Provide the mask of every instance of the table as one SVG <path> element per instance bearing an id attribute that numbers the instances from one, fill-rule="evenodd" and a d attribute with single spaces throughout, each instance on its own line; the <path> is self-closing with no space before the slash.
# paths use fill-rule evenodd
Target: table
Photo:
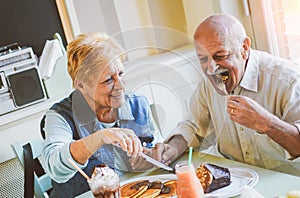
<path id="1" fill-rule="evenodd" d="M 300 177 L 295 176 L 274 171 L 258 167 L 253 166 L 235 161 L 214 156 L 206 154 L 199 152 L 193 152 L 193 162 L 196 167 L 200 165 L 201 163 L 206 162 L 230 168 L 231 167 L 239 167 L 248 168 L 253 170 L 257 172 L 259 176 L 259 182 L 255 185 L 254 189 L 255 189 L 266 198 L 273 198 L 281 196 L 286 195 L 286 193 L 292 190 L 300 190 Z M 153 169 L 143 172 L 138 172 L 140 173 L 134 172 L 128 173 L 120 177 L 120 181 L 124 181 L 128 179 L 145 176 L 163 174 L 169 174 L 169 172 L 161 169 Z M 90 191 L 78 196 L 80 198 L 89 198 L 93 197 Z M 188 154 L 186 153 L 183 155 L 171 165 L 173 167 L 177 161 L 187 160 Z"/>

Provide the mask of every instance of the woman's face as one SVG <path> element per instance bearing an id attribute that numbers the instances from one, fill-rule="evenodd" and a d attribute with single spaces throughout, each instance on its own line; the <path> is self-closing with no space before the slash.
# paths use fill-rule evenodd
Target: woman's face
<path id="1" fill-rule="evenodd" d="M 125 99 L 125 83 L 123 78 L 124 74 L 124 68 L 122 62 L 118 59 L 111 62 L 103 69 L 99 68 L 99 72 L 98 79 L 93 79 L 89 86 L 86 82 L 84 85 L 84 91 L 81 91 L 90 106 L 96 110 L 100 108 L 119 108 L 123 103 Z"/>

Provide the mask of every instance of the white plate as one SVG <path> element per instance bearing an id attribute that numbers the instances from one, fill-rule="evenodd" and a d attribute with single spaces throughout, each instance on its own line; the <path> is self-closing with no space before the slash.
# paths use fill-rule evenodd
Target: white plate
<path id="1" fill-rule="evenodd" d="M 257 183 L 259 178 L 258 174 L 254 171 L 250 169 L 246 168 L 229 168 L 231 175 L 231 181 L 230 185 L 227 186 L 214 191 L 210 193 L 205 194 L 205 197 L 209 198 L 210 197 L 231 197 L 239 195 L 245 186 L 247 185 L 251 187 L 255 186 Z"/>
<path id="2" fill-rule="evenodd" d="M 255 186 L 259 179 L 258 174 L 254 171 L 250 169 L 246 168 L 229 168 L 231 175 L 231 181 L 230 185 L 214 191 L 210 193 L 206 193 L 205 196 L 207 198 L 231 197 L 239 195 L 245 186 L 247 185 L 251 187 Z M 161 175 L 157 175 L 147 176 L 130 179 L 120 182 L 121 187 L 122 186 L 127 183 L 139 180 L 147 180 L 152 181 L 159 180 L 163 182 L 170 180 L 176 180 L 177 176 L 174 174 L 163 174 Z"/>

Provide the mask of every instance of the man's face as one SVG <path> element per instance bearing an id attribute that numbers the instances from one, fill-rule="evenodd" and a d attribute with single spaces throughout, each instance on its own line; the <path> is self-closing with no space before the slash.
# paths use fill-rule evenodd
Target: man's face
<path id="1" fill-rule="evenodd" d="M 223 39 L 219 35 L 203 34 L 202 38 L 195 41 L 195 45 L 197 54 L 203 71 L 213 85 L 217 92 L 221 95 L 225 95 L 232 92 L 238 85 L 244 74 L 245 67 L 246 61 L 242 55 L 243 49 L 243 45 L 239 46 L 233 46 L 232 42 L 229 42 Z M 225 83 L 226 93 L 222 87 Z"/>

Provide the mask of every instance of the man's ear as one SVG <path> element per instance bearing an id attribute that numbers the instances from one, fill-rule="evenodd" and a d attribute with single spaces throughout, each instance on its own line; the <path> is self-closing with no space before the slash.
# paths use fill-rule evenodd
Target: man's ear
<path id="1" fill-rule="evenodd" d="M 251 45 L 251 39 L 248 37 L 247 36 L 244 40 L 243 47 L 243 51 L 244 49 L 243 54 L 243 58 L 246 59 L 249 57 L 249 52 Z"/>

